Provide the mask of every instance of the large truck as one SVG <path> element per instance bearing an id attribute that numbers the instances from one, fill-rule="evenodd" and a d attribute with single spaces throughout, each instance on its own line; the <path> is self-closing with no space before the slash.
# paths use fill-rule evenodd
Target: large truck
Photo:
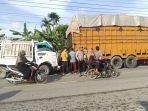
<path id="1" fill-rule="evenodd" d="M 32 61 L 36 62 L 39 66 L 39 67 L 43 69 L 46 74 L 49 74 L 53 69 L 58 68 L 57 54 L 58 53 L 54 52 L 54 49 L 52 45 L 46 41 L 41 42 L 31 41 L 18 41 L 3 40 L 0 44 L 0 77 L 3 78 L 5 77 L 5 71 L 2 66 L 3 64 L 13 66 L 15 65 L 19 50 L 25 50 L 27 59 L 31 61 Z"/>
<path id="2" fill-rule="evenodd" d="M 103 54 L 104 57 L 110 59 L 112 65 L 117 68 L 120 68 L 124 66 L 130 68 L 136 67 L 137 65 L 137 61 L 143 61 L 148 60 L 148 18 L 139 16 L 132 16 L 120 14 L 119 15 L 103 14 L 100 14 L 96 15 L 78 15 L 74 16 L 68 28 L 66 33 L 67 37 L 67 39 L 71 40 L 72 44 L 72 47 L 76 50 L 78 50 L 80 46 L 82 46 L 88 49 L 88 50 L 92 48 L 95 50 L 95 46 L 100 46 L 100 49 Z"/>

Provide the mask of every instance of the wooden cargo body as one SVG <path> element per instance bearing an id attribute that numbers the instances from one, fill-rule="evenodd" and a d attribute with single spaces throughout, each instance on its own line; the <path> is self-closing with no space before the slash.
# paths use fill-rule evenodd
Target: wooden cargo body
<path id="1" fill-rule="evenodd" d="M 97 46 L 100 46 L 100 49 L 104 56 L 110 59 L 117 55 L 121 57 L 122 58 L 126 58 L 131 55 L 133 55 L 137 57 L 139 59 L 148 59 L 148 27 L 127 27 L 109 26 L 103 26 L 101 27 L 92 27 L 88 28 L 82 27 L 80 29 L 80 33 L 73 32 L 72 35 L 72 47 L 76 50 L 78 50 L 79 47 L 82 46 L 88 49 L 88 50 L 92 48 L 95 50 L 96 45 Z"/>
<path id="2" fill-rule="evenodd" d="M 92 47 L 94 51 L 96 46 L 99 46 L 101 51 L 102 52 L 104 57 L 111 60 L 111 64 L 115 67 L 120 68 L 123 66 L 130 68 L 136 67 L 138 62 L 138 60 L 148 60 L 148 19 L 147 17 L 137 16 L 132 16 L 121 14 L 111 15 L 113 14 L 100 14 L 96 15 L 78 15 L 74 16 L 68 28 L 66 33 L 68 38 L 71 39 L 72 45 L 72 47 L 76 50 L 78 50 L 80 46 L 84 46 L 83 47 L 88 49 L 89 51 Z"/>

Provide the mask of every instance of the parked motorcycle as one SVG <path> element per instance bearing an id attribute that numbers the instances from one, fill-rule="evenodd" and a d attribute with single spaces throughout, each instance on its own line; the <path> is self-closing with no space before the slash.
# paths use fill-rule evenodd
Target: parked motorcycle
<path id="1" fill-rule="evenodd" d="M 27 62 L 29 63 L 25 63 L 30 67 L 31 71 L 31 73 L 29 79 L 30 80 L 33 82 L 38 83 L 46 83 L 47 81 L 47 76 L 44 72 L 43 70 L 39 69 L 38 65 L 32 62 Z M 22 73 L 15 68 L 11 68 L 10 66 L 4 65 L 2 66 L 7 70 L 6 79 L 9 83 L 16 84 L 24 82 L 25 80 L 23 79 L 24 77 L 23 73 Z"/>
<path id="2" fill-rule="evenodd" d="M 116 69 L 111 65 L 109 60 L 103 59 L 105 60 L 101 60 L 99 64 L 100 65 L 97 65 L 98 66 L 100 67 L 96 67 L 96 65 L 96 63 L 91 65 L 91 67 L 90 65 L 88 70 L 87 68 L 86 75 L 91 79 L 95 79 L 101 77 L 105 78 L 110 77 L 114 78 L 119 76 L 121 74 L 116 70 L 118 69 Z"/>

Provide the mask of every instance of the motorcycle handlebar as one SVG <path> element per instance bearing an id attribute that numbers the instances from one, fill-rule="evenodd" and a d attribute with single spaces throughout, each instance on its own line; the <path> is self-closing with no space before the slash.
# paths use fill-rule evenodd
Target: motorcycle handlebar
<path id="1" fill-rule="evenodd" d="M 34 62 L 27 62 L 26 65 L 31 66 L 39 66 Z"/>

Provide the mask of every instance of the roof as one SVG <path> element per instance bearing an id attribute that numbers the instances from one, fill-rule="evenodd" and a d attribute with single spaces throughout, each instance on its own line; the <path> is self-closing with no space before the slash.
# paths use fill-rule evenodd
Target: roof
<path id="1" fill-rule="evenodd" d="M 38 42 L 37 45 L 44 45 L 48 47 L 49 49 L 53 49 L 53 47 L 49 42 L 45 41 L 41 42 Z"/>
<path id="2" fill-rule="evenodd" d="M 73 17 L 71 22 L 67 30 L 66 35 L 67 35 L 71 32 L 75 32 L 79 33 L 79 27 L 89 27 L 106 26 L 116 26 L 114 25 L 119 26 L 139 26 L 148 27 L 148 17 L 136 16 L 131 16 L 123 14 L 115 14 L 117 15 L 109 14 L 96 14 L 98 15 L 94 14 L 96 15 L 77 15 Z"/>

